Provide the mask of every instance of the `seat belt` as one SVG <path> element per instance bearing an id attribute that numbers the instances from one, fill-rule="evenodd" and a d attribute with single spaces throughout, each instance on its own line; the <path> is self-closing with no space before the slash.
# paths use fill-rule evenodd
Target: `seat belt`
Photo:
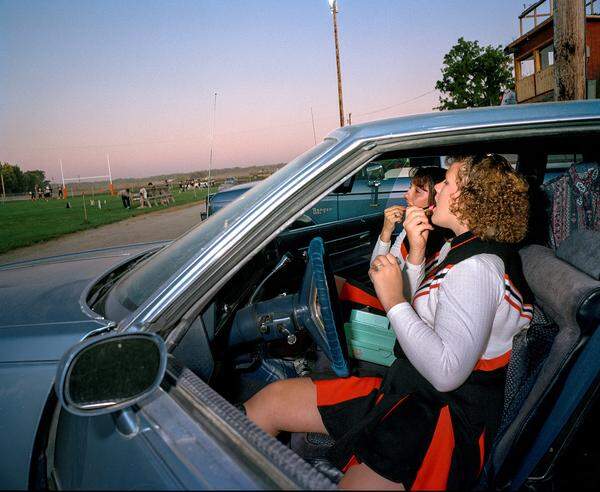
<path id="1" fill-rule="evenodd" d="M 581 401 L 585 396 L 592 385 L 597 379 L 600 372 L 600 327 L 595 330 L 593 335 L 589 340 L 571 370 L 556 403 L 538 435 L 532 447 L 526 456 L 520 468 L 509 486 L 509 490 L 514 491 L 519 490 L 542 458 L 556 439 Z"/>

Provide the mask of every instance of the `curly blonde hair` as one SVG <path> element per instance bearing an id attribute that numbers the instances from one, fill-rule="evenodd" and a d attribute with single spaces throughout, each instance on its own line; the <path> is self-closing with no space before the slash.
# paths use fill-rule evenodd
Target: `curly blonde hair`
<path id="1" fill-rule="evenodd" d="M 518 243 L 524 239 L 528 229 L 529 208 L 528 183 L 518 172 L 514 170 L 505 158 L 497 154 L 488 154 L 484 155 L 458 156 L 451 159 L 451 163 L 462 163 L 458 173 L 457 184 L 460 193 L 451 205 L 450 210 L 461 221 L 466 224 L 475 235 L 484 240 L 508 243 Z"/>

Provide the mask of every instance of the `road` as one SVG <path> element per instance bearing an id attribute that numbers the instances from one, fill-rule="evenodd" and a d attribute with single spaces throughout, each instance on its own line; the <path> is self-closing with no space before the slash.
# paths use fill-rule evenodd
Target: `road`
<path id="1" fill-rule="evenodd" d="M 10 251 L 0 256 L 0 265 L 7 263 L 38 258 L 126 244 L 175 239 L 200 222 L 200 214 L 205 208 L 204 203 L 197 205 L 177 207 L 138 216 L 119 222 L 88 230 L 74 233 L 42 243 Z"/>

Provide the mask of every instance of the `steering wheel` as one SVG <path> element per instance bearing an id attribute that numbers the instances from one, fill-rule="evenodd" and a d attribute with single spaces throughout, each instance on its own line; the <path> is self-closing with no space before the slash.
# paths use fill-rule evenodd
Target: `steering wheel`
<path id="1" fill-rule="evenodd" d="M 336 375 L 346 378 L 349 374 L 348 354 L 346 342 L 333 273 L 326 253 L 322 237 L 316 237 L 309 243 L 307 267 L 304 276 L 301 290 L 298 296 L 298 302 L 295 307 L 295 314 L 310 333 L 314 340 L 327 356 Z"/>

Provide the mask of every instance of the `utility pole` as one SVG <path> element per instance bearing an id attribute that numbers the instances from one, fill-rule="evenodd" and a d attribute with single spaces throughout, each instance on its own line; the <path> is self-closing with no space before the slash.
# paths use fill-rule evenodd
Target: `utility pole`
<path id="1" fill-rule="evenodd" d="M 214 99 L 212 115 L 213 118 L 212 125 L 210 141 L 210 146 L 209 165 L 208 172 L 207 189 L 206 206 L 206 210 L 207 218 L 209 215 L 210 189 L 211 177 L 211 173 L 213 158 L 214 139 L 215 135 L 216 121 L 216 117 L 217 97 L 218 93 L 216 91 L 214 94 Z"/>
<path id="2" fill-rule="evenodd" d="M 585 0 L 554 0 L 554 63 L 555 85 L 554 100 L 559 101 L 586 99 L 586 76 L 585 35 Z"/>
<path id="3" fill-rule="evenodd" d="M 336 63 L 337 73 L 338 93 L 339 115 L 340 127 L 344 127 L 344 118 L 343 101 L 342 88 L 341 71 L 339 49 L 338 33 L 337 20 L 337 0 L 329 0 L 329 3 L 332 14 L 333 20 L 334 37 L 335 45 Z"/>

